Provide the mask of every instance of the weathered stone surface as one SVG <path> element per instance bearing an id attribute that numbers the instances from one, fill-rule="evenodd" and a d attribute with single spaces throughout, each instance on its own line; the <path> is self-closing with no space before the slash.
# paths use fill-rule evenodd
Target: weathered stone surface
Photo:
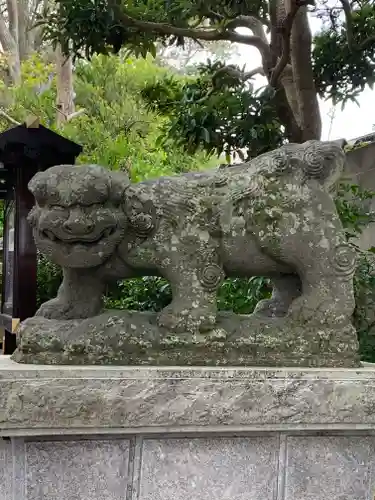
<path id="1" fill-rule="evenodd" d="M 12 438 L 0 443 L 0 500 L 249 500 L 370 500 L 375 490 L 375 367 L 356 369 L 311 369 L 134 367 L 46 366 L 16 364 L 7 357 L 0 357 L 0 435 Z"/>
<path id="2" fill-rule="evenodd" d="M 48 442 L 27 442 L 25 448 L 25 461 L 27 465 L 27 474 L 25 478 L 26 500 L 125 500 L 129 480 L 128 475 L 129 445 L 126 440 L 106 440 L 69 441 L 63 442 L 56 441 Z"/>
<path id="3" fill-rule="evenodd" d="M 254 438 L 237 438 L 173 439 L 147 440 L 143 441 L 142 454 L 141 480 L 138 498 L 144 500 L 212 500 L 274 500 L 277 493 L 278 451 L 279 439 L 276 435 L 268 437 Z"/>
<path id="4" fill-rule="evenodd" d="M 12 438 L 10 460 L 14 467 L 8 490 L 0 490 L 0 498 L 7 500 L 145 500 L 220 500 L 350 500 L 371 500 L 375 489 L 375 438 L 372 434 L 322 435 L 294 435 L 272 432 L 267 435 L 255 436 L 220 437 L 213 435 L 197 438 L 182 436 L 178 438 L 164 437 L 152 438 L 132 435 L 128 443 L 115 437 L 62 438 L 34 438 L 30 439 Z"/>
<path id="5" fill-rule="evenodd" d="M 10 440 L 2 440 L 0 437 L 0 500 L 11 500 L 12 498 L 13 467 L 12 445 Z"/>
<path id="6" fill-rule="evenodd" d="M 17 362 L 47 364 L 77 364 L 151 365 L 276 366 L 333 366 L 354 367 L 359 365 L 357 336 L 353 326 L 347 323 L 334 325 L 322 325 L 317 321 L 301 324 L 289 318 L 264 318 L 256 316 L 240 316 L 232 314 L 219 314 L 216 326 L 212 331 L 192 337 L 189 333 L 176 335 L 158 327 L 156 314 L 124 311 L 109 311 L 101 315 L 84 320 L 51 320 L 41 317 L 30 318 L 21 325 L 18 332 L 18 348 L 11 358 Z"/>
<path id="7" fill-rule="evenodd" d="M 104 286 L 107 281 L 143 275 L 162 275 L 172 284 L 173 301 L 157 316 L 158 336 L 168 333 L 188 337 L 193 343 L 197 335 L 211 331 L 217 327 L 216 293 L 225 276 L 270 276 L 274 285 L 272 299 L 257 304 L 256 315 L 264 318 L 287 317 L 291 328 L 297 329 L 289 334 L 294 337 L 312 318 L 327 337 L 334 328 L 338 342 L 345 343 L 354 305 L 352 280 L 356 263 L 355 253 L 348 244 L 333 201 L 329 193 L 342 172 L 345 158 L 341 142 L 309 141 L 303 144 L 290 144 L 238 166 L 131 184 L 127 176 L 92 165 L 80 166 L 57 166 L 35 176 L 29 186 L 37 201 L 30 217 L 38 249 L 64 269 L 64 279 L 56 298 L 42 305 L 36 315 L 57 320 L 72 320 L 90 318 L 101 313 Z M 291 351 L 298 351 L 300 346 L 290 344 Z M 286 335 L 281 326 L 280 335 Z"/>
<path id="8" fill-rule="evenodd" d="M 293 369 L 229 368 L 85 367 L 59 367 L 15 364 L 6 358 L 0 363 L 0 435 L 109 433 L 116 434 L 126 433 L 221 432 L 288 430 L 375 430 L 375 370 L 371 368 L 351 369 Z"/>
<path id="9" fill-rule="evenodd" d="M 373 499 L 375 492 L 375 483 L 373 475 L 375 471 L 375 439 L 371 436 L 319 436 L 301 437 L 287 436 L 287 454 L 285 492 L 284 500 L 326 500 L 330 498 L 337 500 L 362 500 Z"/>

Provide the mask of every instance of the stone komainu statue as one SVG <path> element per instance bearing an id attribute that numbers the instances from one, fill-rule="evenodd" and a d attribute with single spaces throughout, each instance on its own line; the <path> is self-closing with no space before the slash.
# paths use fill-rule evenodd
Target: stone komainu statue
<path id="1" fill-rule="evenodd" d="M 158 325 L 174 332 L 202 332 L 212 329 L 216 320 L 216 295 L 224 277 L 269 276 L 274 284 L 272 297 L 259 303 L 254 313 L 267 316 L 289 316 L 300 321 L 316 320 L 326 322 L 349 318 L 354 308 L 352 279 L 356 265 L 355 253 L 348 245 L 332 198 L 329 193 L 342 173 L 345 160 L 342 141 L 332 142 L 309 141 L 301 145 L 292 143 L 240 165 L 131 184 L 127 176 L 95 165 L 74 166 L 68 165 L 57 166 L 35 176 L 28 185 L 37 202 L 29 217 L 38 249 L 52 261 L 63 268 L 64 277 L 57 296 L 40 307 L 36 315 L 57 319 L 88 318 L 101 312 L 104 289 L 108 281 L 147 275 L 163 276 L 171 283 L 173 300 L 158 316 Z"/>

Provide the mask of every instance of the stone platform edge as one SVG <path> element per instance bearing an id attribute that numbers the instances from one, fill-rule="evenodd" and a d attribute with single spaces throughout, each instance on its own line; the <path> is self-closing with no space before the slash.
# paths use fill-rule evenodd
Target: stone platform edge
<path id="1" fill-rule="evenodd" d="M 122 367 L 98 366 L 94 367 L 23 365 L 15 363 L 6 356 L 0 356 L 0 437 L 23 436 L 156 434 L 255 433 L 278 431 L 294 432 L 303 431 L 375 431 L 375 367 L 370 365 L 353 369 L 251 368 L 167 367 Z"/>

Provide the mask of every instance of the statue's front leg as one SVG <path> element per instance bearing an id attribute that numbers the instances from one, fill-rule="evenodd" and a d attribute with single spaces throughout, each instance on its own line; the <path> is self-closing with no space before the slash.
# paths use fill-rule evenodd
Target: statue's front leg
<path id="1" fill-rule="evenodd" d="M 158 325 L 165 328 L 174 333 L 190 333 L 194 334 L 211 330 L 214 326 L 216 322 L 217 312 L 217 293 L 224 277 L 222 267 L 213 262 L 201 263 L 193 259 L 191 254 L 185 261 L 184 255 L 180 255 L 180 259 L 177 257 L 175 265 L 170 266 L 168 270 L 162 274 L 171 282 L 173 300 L 172 298 L 172 303 L 162 310 L 158 317 Z"/>
<path id="2" fill-rule="evenodd" d="M 35 316 L 42 316 L 46 318 L 64 320 L 89 318 L 100 313 L 103 305 L 104 282 L 97 276 L 95 269 L 79 269 L 69 268 L 64 270 L 63 280 L 58 291 L 57 297 L 42 304 Z"/>

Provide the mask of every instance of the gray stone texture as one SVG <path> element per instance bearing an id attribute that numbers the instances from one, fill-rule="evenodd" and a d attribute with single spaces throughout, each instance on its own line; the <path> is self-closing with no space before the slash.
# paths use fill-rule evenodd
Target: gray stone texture
<path id="1" fill-rule="evenodd" d="M 229 437 L 208 436 L 201 438 L 182 435 L 178 438 L 163 437 L 153 438 L 139 436 L 125 440 L 114 437 L 71 438 L 62 440 L 38 439 L 29 440 L 15 439 L 9 449 L 10 479 L 5 489 L 1 483 L 1 500 L 217 500 L 372 500 L 375 490 L 375 436 L 367 434 L 330 435 L 298 435 L 273 433 L 260 435 Z"/>
<path id="2" fill-rule="evenodd" d="M 319 366 L 352 367 L 359 366 L 359 357 L 357 353 L 358 342 L 355 330 L 351 324 L 321 325 L 311 324 L 297 325 L 294 321 L 287 318 L 265 318 L 250 316 L 238 316 L 231 313 L 218 313 L 216 328 L 208 334 L 196 335 L 192 341 L 181 335 L 163 335 L 157 324 L 157 314 L 148 312 L 133 312 L 112 310 L 91 318 L 78 320 L 54 320 L 37 316 L 24 321 L 17 331 L 18 347 L 12 357 L 14 361 L 33 364 L 92 365 L 133 365 L 188 366 Z"/>
<path id="3" fill-rule="evenodd" d="M 274 500 L 277 488 L 278 449 L 279 440 L 277 435 L 271 437 L 239 438 L 173 439 L 154 440 L 150 439 L 143 441 L 143 447 L 139 498 L 145 500 L 222 500 Z"/>
<path id="4" fill-rule="evenodd" d="M 122 440 L 113 440 L 100 440 L 35 442 L 26 442 L 26 500 L 125 500 L 128 482 L 129 442 Z"/>
<path id="5" fill-rule="evenodd" d="M 0 500 L 12 500 L 13 469 L 12 444 L 10 440 L 5 440 L 0 437 Z"/>
<path id="6" fill-rule="evenodd" d="M 0 364 L 0 435 L 31 435 L 71 433 L 95 433 L 95 428 L 110 433 L 135 433 L 140 429 L 151 433 L 180 431 L 199 432 L 216 430 L 227 431 L 291 430 L 306 429 L 312 430 L 375 429 L 375 372 L 374 368 L 321 370 L 315 369 L 196 368 L 118 367 L 59 367 L 16 364 L 5 357 Z"/>
<path id="7" fill-rule="evenodd" d="M 288 436 L 285 490 L 285 500 L 324 500 L 328 499 L 341 500 L 373 500 L 375 493 L 375 438 L 371 436 L 321 436 L 299 437 Z"/>
<path id="8" fill-rule="evenodd" d="M 330 192 L 343 171 L 345 160 L 342 141 L 331 142 L 309 141 L 303 144 L 289 144 L 237 166 L 131 184 L 125 173 L 115 173 L 95 165 L 75 166 L 57 166 L 35 176 L 29 186 L 37 202 L 29 217 L 38 249 L 63 268 L 64 278 L 57 297 L 42 305 L 36 315 L 46 319 L 72 321 L 71 330 L 77 326 L 75 321 L 100 316 L 105 284 L 110 281 L 144 275 L 158 275 L 168 279 L 172 288 L 173 301 L 152 320 L 152 335 L 143 340 L 144 317 L 132 316 L 134 331 L 129 327 L 123 336 L 106 339 L 106 332 L 100 318 L 94 321 L 97 327 L 97 339 L 85 338 L 82 330 L 80 344 L 66 343 L 56 332 L 56 323 L 44 323 L 51 330 L 46 342 L 36 336 L 30 321 L 24 327 L 16 361 L 65 364 L 72 353 L 82 363 L 91 364 L 99 349 L 106 353 L 100 362 L 110 365 L 116 345 L 120 344 L 123 352 L 115 361 L 120 364 L 154 363 L 157 353 L 164 351 L 161 338 L 176 347 L 169 364 L 202 364 L 195 345 L 209 340 L 206 351 L 215 350 L 209 339 L 218 337 L 224 349 L 216 355 L 219 364 L 231 364 L 244 343 L 225 339 L 229 334 L 217 319 L 216 293 L 225 276 L 241 277 L 268 276 L 273 281 L 274 289 L 271 299 L 259 303 L 245 333 L 249 346 L 243 365 L 256 364 L 257 357 L 265 359 L 260 364 L 279 365 L 288 363 L 315 367 L 317 358 L 327 366 L 353 366 L 358 364 L 356 333 L 350 323 L 354 302 L 352 282 L 356 264 L 356 253 L 348 244 Z M 234 324 L 234 338 L 242 337 L 241 318 L 232 315 L 230 322 Z M 150 341 L 155 355 L 147 356 Z M 268 326 L 259 325 L 259 318 L 268 322 Z M 309 340 L 313 331 L 320 339 Z M 181 351 L 191 352 L 190 356 L 179 355 Z M 278 320 L 286 318 L 287 326 Z"/>
<path id="9" fill-rule="evenodd" d="M 10 436 L 10 440 L 0 440 L 0 500 L 291 500 L 372 500 L 375 492 L 375 368 L 318 370 L 314 369 L 157 368 L 87 367 L 63 367 L 18 365 L 5 357 L 0 358 L 0 435 Z"/>

